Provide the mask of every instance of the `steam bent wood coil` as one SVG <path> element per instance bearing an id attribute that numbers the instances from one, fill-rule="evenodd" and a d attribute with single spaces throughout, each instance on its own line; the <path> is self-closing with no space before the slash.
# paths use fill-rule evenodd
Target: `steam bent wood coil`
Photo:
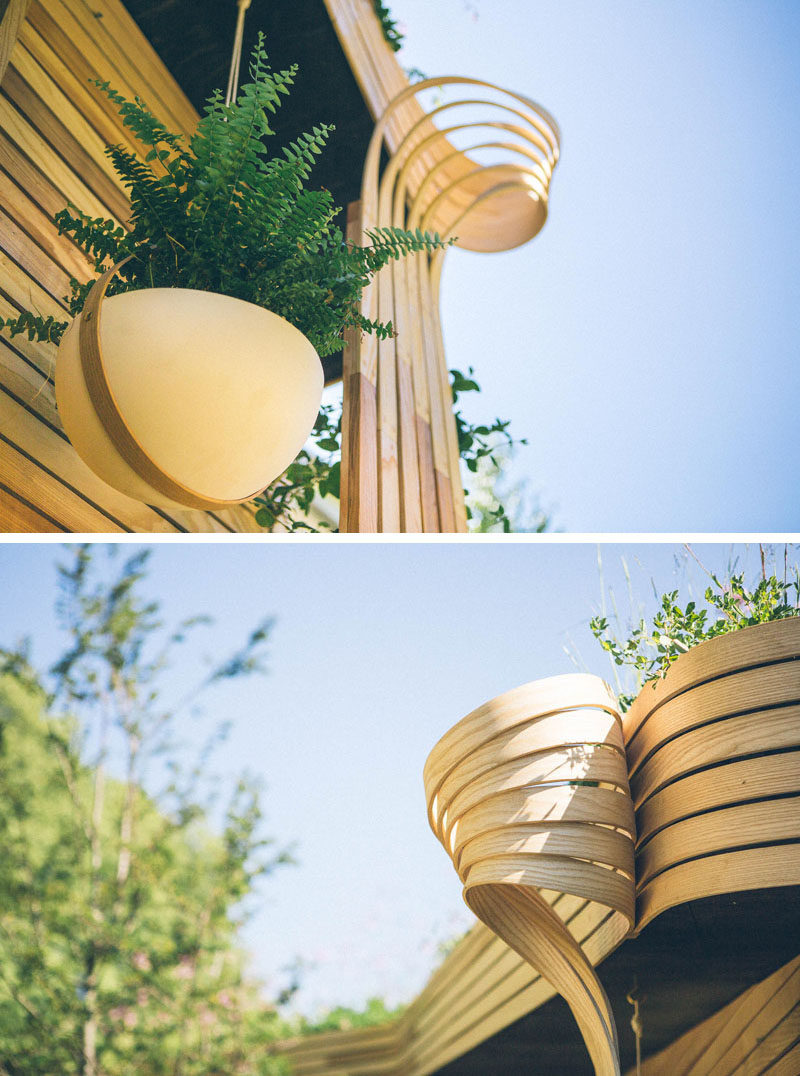
<path id="1" fill-rule="evenodd" d="M 430 825 L 451 858 L 463 884 L 463 898 L 474 914 L 546 978 L 570 1005 L 598 1074 L 620 1073 L 615 1022 L 602 985 L 572 932 L 589 914 L 597 917 L 592 950 L 600 960 L 630 932 L 634 918 L 634 819 L 620 719 L 613 694 L 601 678 L 585 675 L 568 675 L 532 682 L 495 698 L 466 717 L 441 738 L 426 762 L 424 778 Z"/>

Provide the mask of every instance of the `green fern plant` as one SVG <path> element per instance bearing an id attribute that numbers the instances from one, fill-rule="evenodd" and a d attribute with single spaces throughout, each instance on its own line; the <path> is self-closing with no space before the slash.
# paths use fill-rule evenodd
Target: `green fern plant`
<path id="1" fill-rule="evenodd" d="M 105 150 L 130 194 L 131 214 L 125 228 L 103 217 L 90 217 L 72 204 L 55 215 L 60 234 L 68 235 L 89 258 L 97 275 L 128 257 L 108 289 L 108 295 L 151 287 L 177 287 L 220 292 L 268 308 L 296 326 L 323 357 L 341 349 L 344 330 L 350 326 L 384 339 L 393 333 L 393 324 L 367 320 L 360 312 L 360 298 L 372 275 L 390 261 L 414 252 L 439 250 L 455 240 L 420 232 L 386 227 L 367 232 L 367 247 L 347 242 L 334 222 L 338 211 L 328 190 L 307 187 L 315 160 L 322 152 L 334 127 L 322 123 L 270 157 L 268 141 L 273 134 L 269 121 L 294 83 L 297 67 L 275 73 L 269 68 L 261 34 L 250 63 L 250 82 L 242 86 L 236 100 L 227 106 L 219 89 L 210 98 L 189 144 L 159 121 L 137 97 L 131 102 L 105 82 L 95 79 L 95 86 L 117 105 L 124 124 L 148 150 L 143 161 L 119 145 Z M 291 531 L 315 529 L 306 516 L 316 494 L 339 497 L 341 413 L 325 405 L 310 436 L 319 452 L 303 450 L 284 475 L 256 499 L 256 520 L 267 529 L 279 525 Z M 491 449 L 491 434 L 512 441 L 499 418 L 492 427 L 472 426 L 457 412 L 460 451 L 471 471 Z M 12 335 L 24 333 L 33 340 L 58 344 L 69 322 L 25 311 L 0 323 Z M 68 307 L 73 318 L 82 311 L 93 282 L 72 279 Z M 453 399 L 461 392 L 479 390 L 477 383 L 454 371 Z M 377 12 L 387 27 L 388 11 Z"/>
<path id="2" fill-rule="evenodd" d="M 109 289 L 109 294 L 150 287 L 176 287 L 214 291 L 263 306 L 284 317 L 307 336 L 321 357 L 340 350 L 344 330 L 350 326 L 385 338 L 393 333 L 392 325 L 366 319 L 359 310 L 361 295 L 372 276 L 391 260 L 418 251 L 433 251 L 449 244 L 437 235 L 385 227 L 366 233 L 370 245 L 360 246 L 346 241 L 334 221 L 338 211 L 329 192 L 306 187 L 315 159 L 323 150 L 333 128 L 322 123 L 270 157 L 267 140 L 273 134 L 268 117 L 275 112 L 295 79 L 296 67 L 278 73 L 269 69 L 261 34 L 249 65 L 251 81 L 242 87 L 236 100 L 227 106 L 219 89 L 210 98 L 187 148 L 182 137 L 169 131 L 137 98 L 129 102 L 106 82 L 95 83 L 118 107 L 124 123 L 148 149 L 144 162 L 119 145 L 105 150 L 131 196 L 131 217 L 125 229 L 110 220 L 90 217 L 72 205 L 55 215 L 58 226 L 92 261 L 97 273 L 130 256 Z M 13 335 L 24 331 L 32 338 L 58 343 L 67 323 L 25 312 L 1 323 Z M 81 312 L 92 283 L 72 280 L 69 311 L 74 316 Z"/>

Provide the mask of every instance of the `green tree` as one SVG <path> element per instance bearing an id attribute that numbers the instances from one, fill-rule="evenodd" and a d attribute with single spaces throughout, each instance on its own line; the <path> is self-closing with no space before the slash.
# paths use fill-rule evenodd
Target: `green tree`
<path id="1" fill-rule="evenodd" d="M 199 677 L 176 705 L 169 705 L 169 674 L 177 649 L 206 618 L 194 618 L 168 632 L 160 622 L 158 605 L 139 597 L 148 554 L 137 552 L 108 577 L 89 547 L 76 547 L 70 564 L 60 568 L 59 618 L 71 641 L 46 678 L 31 667 L 27 650 L 3 651 L 0 684 L 0 943 L 0 1071 L 8 1076 L 123 1076 L 204 1076 L 236 1074 L 272 1076 L 285 1070 L 269 1050 L 285 1025 L 247 976 L 237 934 L 246 900 L 259 879 L 289 859 L 289 854 L 261 836 L 258 788 L 242 778 L 231 795 L 221 827 L 212 827 L 202 786 L 208 771 L 208 750 L 189 769 L 181 765 L 175 742 L 177 717 L 214 685 L 263 672 L 269 622 L 257 626 L 240 649 Z"/>

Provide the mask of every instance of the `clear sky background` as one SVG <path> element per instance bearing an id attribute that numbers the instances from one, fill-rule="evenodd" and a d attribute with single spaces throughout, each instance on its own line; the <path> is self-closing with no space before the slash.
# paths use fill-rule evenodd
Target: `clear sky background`
<path id="1" fill-rule="evenodd" d="M 337 1003 L 359 1005 L 375 994 L 397 1003 L 415 996 L 435 964 L 437 947 L 471 923 L 451 863 L 427 827 L 422 781 L 423 763 L 434 743 L 456 721 L 491 697 L 532 679 L 574 671 L 573 654 L 580 670 L 610 677 L 611 665 L 588 631 L 588 619 L 600 609 L 602 582 L 615 591 L 621 614 L 630 609 L 620 555 L 629 563 L 635 600 L 654 606 L 652 585 L 660 592 L 689 584 L 695 595 L 706 587 L 702 572 L 679 545 L 604 546 L 600 576 L 597 545 L 537 543 L 508 541 L 488 544 L 344 544 L 340 543 L 156 544 L 144 593 L 160 599 L 169 624 L 201 611 L 213 614 L 217 623 L 195 643 L 195 654 L 227 655 L 266 615 L 276 615 L 267 679 L 217 689 L 205 728 L 224 718 L 234 722 L 230 740 L 214 755 L 214 765 L 229 781 L 244 768 L 265 778 L 266 831 L 282 842 L 296 842 L 298 863 L 267 881 L 247 937 L 255 967 L 273 994 L 283 981 L 281 970 L 299 956 L 309 965 L 297 1002 L 298 1010 L 313 1013 Z M 0 544 L 0 646 L 11 646 L 24 634 L 34 638 L 34 661 L 50 664 L 64 645 L 54 628 L 55 562 L 66 555 L 56 544 Z M 731 546 L 695 546 L 707 566 L 724 570 L 731 556 Z M 175 695 L 187 689 L 188 665 L 175 670 Z M 203 739 L 202 727 L 186 723 L 184 733 L 192 744 Z M 756 569 L 759 549 L 750 547 L 745 561 Z"/>
<path id="2" fill-rule="evenodd" d="M 452 251 L 444 272 L 443 310 L 449 366 L 473 365 L 484 392 L 466 408 L 474 419 L 509 417 L 516 435 L 530 438 L 513 467 L 514 478 L 528 476 L 560 529 L 575 531 L 786 531 L 800 528 L 798 406 L 800 383 L 800 215 L 797 198 L 800 169 L 800 4 L 793 0 L 390 0 L 407 38 L 399 60 L 428 74 L 473 75 L 528 95 L 554 114 L 563 131 L 563 152 L 551 189 L 550 218 L 540 236 L 520 250 L 491 256 Z"/>

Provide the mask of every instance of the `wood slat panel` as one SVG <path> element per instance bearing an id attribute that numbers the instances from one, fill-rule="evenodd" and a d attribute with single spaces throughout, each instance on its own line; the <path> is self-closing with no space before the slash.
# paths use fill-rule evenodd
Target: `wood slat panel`
<path id="1" fill-rule="evenodd" d="M 800 1032 L 797 1024 L 800 1000 L 800 957 L 797 957 L 763 981 L 753 986 L 714 1015 L 681 1037 L 663 1051 L 646 1059 L 642 1066 L 642 1076 L 661 1076 L 664 1072 L 676 1076 L 732 1076 L 736 1073 L 756 1074 L 782 1071 L 780 1060 L 793 1045 Z M 797 1069 L 783 1068 L 787 1076 Z M 625 1076 L 636 1076 L 631 1069 Z M 774 1039 L 771 1034 L 780 1028 Z"/>
<path id="2" fill-rule="evenodd" d="M 645 687 L 623 725 L 623 735 L 636 732 L 640 805 L 636 813 L 639 842 L 635 869 L 638 885 L 636 933 L 673 905 L 751 890 L 800 885 L 800 752 L 797 748 L 798 669 L 800 665 L 800 618 L 755 627 L 704 644 L 677 661 L 655 694 Z M 587 702 L 580 677 L 554 678 L 551 692 L 532 702 L 524 696 L 537 685 L 526 685 L 475 710 L 438 743 L 425 770 L 431 823 L 469 885 L 489 881 L 479 872 L 483 855 L 499 870 L 501 823 L 507 814 L 514 832 L 514 893 L 527 871 L 521 857 L 555 850 L 559 861 L 552 878 L 572 891 L 559 897 L 550 888 L 541 890 L 593 966 L 623 942 L 626 926 L 608 908 L 583 898 L 570 882 L 569 855 L 579 837 L 574 828 L 557 840 L 555 820 L 574 825 L 584 818 L 581 797 L 597 797 L 589 823 L 632 834 L 633 801 L 627 798 L 628 822 L 609 822 L 603 797 L 620 795 L 611 788 L 580 788 L 571 799 L 577 812 L 573 820 L 535 801 L 530 782 L 547 779 L 545 798 L 559 796 L 552 783 L 571 776 L 559 760 L 555 768 L 536 751 L 535 736 L 548 737 L 560 728 L 572 746 L 584 740 L 579 728 Z M 456 948 L 396 1024 L 397 1052 L 393 1058 L 384 1040 L 379 1063 L 372 1069 L 371 1041 L 350 1032 L 346 1054 L 359 1076 L 396 1069 L 405 1076 L 426 1076 L 464 1054 L 547 1000 L 554 992 L 547 982 L 483 926 L 478 926 Z M 645 1063 L 644 1076 L 669 1072 L 679 1076 L 752 1076 L 768 1072 L 795 1076 L 800 1033 L 800 957 Z M 326 1076 L 332 1070 L 297 1043 L 305 1076 Z M 335 1032 L 323 1043 L 327 1058 L 340 1060 Z M 576 869 L 583 872 L 600 845 L 590 844 Z M 486 838 L 475 827 L 475 812 L 485 816 Z M 603 769 L 601 783 L 621 784 Z M 611 713 L 611 695 L 596 704 Z M 502 770 L 498 788 L 483 789 Z M 581 777 L 599 777 L 590 764 Z M 545 822 L 550 843 L 540 847 Z M 519 794 L 519 801 L 500 803 L 503 797 Z M 758 699 L 770 708 L 752 709 Z M 620 740 L 608 747 L 619 755 Z"/>
<path id="3" fill-rule="evenodd" d="M 51 217 L 43 212 L 29 197 L 27 193 L 3 171 L 0 171 L 0 204 L 19 229 L 24 231 L 27 235 L 47 256 L 56 267 L 61 270 L 64 280 L 74 277 L 83 283 L 91 277 L 91 266 L 87 258 L 71 243 L 65 243 Z M 61 299 L 65 291 L 55 297 Z"/>
<path id="4" fill-rule="evenodd" d="M 0 81 L 3 80 L 11 54 L 13 50 L 19 34 L 20 28 L 25 18 L 28 4 L 28 0 L 10 0 L 4 5 L 0 19 Z"/>
<path id="5" fill-rule="evenodd" d="M 197 114 L 118 0 L 32 0 L 13 46 L 0 103 L 0 316 L 13 317 L 22 308 L 63 319 L 70 275 L 87 280 L 92 267 L 68 237 L 60 236 L 51 218 L 69 202 L 91 215 L 123 221 L 129 213 L 128 199 L 103 150 L 107 144 L 120 144 L 141 155 L 141 147 L 123 125 L 115 105 L 89 83 L 104 78 L 127 97 L 139 96 L 176 132 L 187 136 L 196 126 Z M 64 437 L 55 406 L 52 378 L 56 348 L 19 337 L 0 339 L 0 423 L 2 480 L 0 526 L 30 530 L 119 531 L 195 531 L 263 533 L 248 505 L 214 513 L 163 511 L 142 505 L 110 489 L 87 469 Z"/>
<path id="6" fill-rule="evenodd" d="M 119 183 L 111 180 L 104 169 L 81 144 L 64 124 L 26 83 L 19 75 L 16 68 L 16 53 L 22 46 L 18 46 L 4 79 L 3 90 L 18 109 L 23 110 L 29 123 L 66 164 L 77 172 L 104 208 L 103 216 L 111 216 L 118 220 L 127 219 L 129 205 Z"/>
<path id="7" fill-rule="evenodd" d="M 4 436 L 0 434 L 0 469 L 3 485 L 17 497 L 25 500 L 69 531 L 78 532 L 90 531 L 118 533 L 127 530 L 77 494 L 35 460 L 23 454 Z"/>
<path id="8" fill-rule="evenodd" d="M 66 166 L 62 158 L 6 96 L 0 93 L 0 127 L 8 138 L 48 177 L 56 184 L 63 197 L 60 208 L 70 202 L 92 216 L 104 218 L 113 215 L 108 208 L 94 193 L 88 183 L 72 169 Z"/>
<path id="9" fill-rule="evenodd" d="M 65 533 L 66 529 L 60 526 L 17 498 L 0 481 L 0 530 L 4 533 Z"/>
<path id="10" fill-rule="evenodd" d="M 5 430 L 17 449 L 36 460 L 89 502 L 102 507 L 118 525 L 115 529 L 158 531 L 175 530 L 172 526 L 152 509 L 128 498 L 107 486 L 78 457 L 63 434 L 42 422 L 31 422 L 29 411 L 4 390 L 0 389 L 0 429 Z M 50 512 L 57 519 L 56 513 Z"/>

